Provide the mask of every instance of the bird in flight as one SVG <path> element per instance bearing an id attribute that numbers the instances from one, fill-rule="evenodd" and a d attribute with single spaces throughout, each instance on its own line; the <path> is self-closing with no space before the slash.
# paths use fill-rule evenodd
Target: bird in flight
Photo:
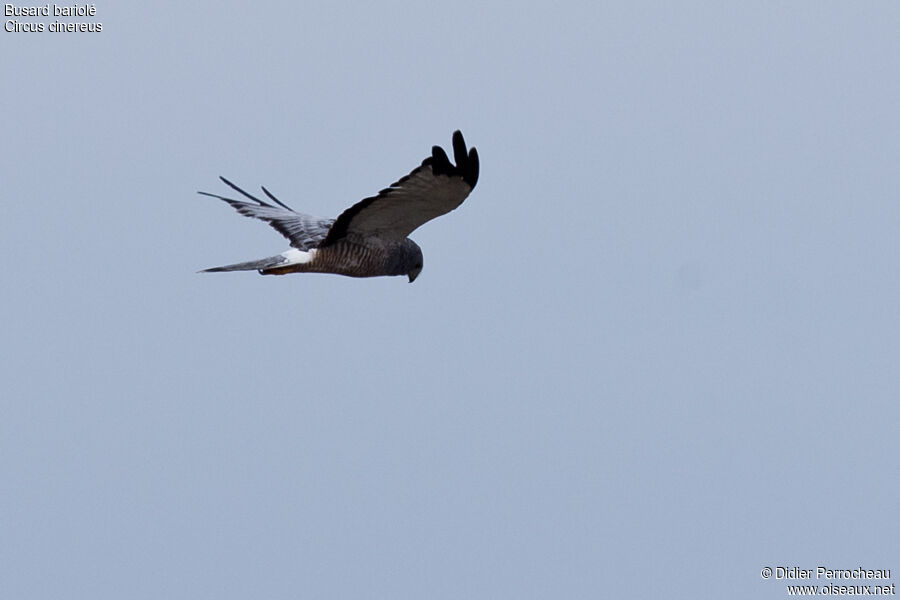
<path id="1" fill-rule="evenodd" d="M 451 136 L 455 164 L 451 163 L 445 151 L 440 146 L 433 146 L 431 155 L 412 171 L 374 196 L 362 200 L 347 209 L 335 219 L 321 218 L 295 211 L 279 200 L 263 186 L 262 190 L 271 203 L 250 194 L 223 177 L 222 181 L 247 200 L 238 200 L 206 192 L 198 193 L 225 201 L 243 215 L 265 221 L 290 241 L 291 248 L 276 256 L 207 269 L 202 272 L 257 270 L 262 275 L 280 275 L 302 272 L 331 273 L 354 277 L 394 276 L 406 275 L 412 283 L 423 269 L 422 249 L 407 236 L 421 225 L 460 206 L 475 186 L 479 175 L 479 159 L 475 147 L 468 150 L 460 130 Z"/>

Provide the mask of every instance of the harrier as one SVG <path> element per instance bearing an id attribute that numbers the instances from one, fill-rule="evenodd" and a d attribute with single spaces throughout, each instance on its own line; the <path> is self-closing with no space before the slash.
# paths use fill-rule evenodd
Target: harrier
<path id="1" fill-rule="evenodd" d="M 445 151 L 440 146 L 433 146 L 431 155 L 410 173 L 376 195 L 362 200 L 347 209 L 335 219 L 320 218 L 294 211 L 263 187 L 263 191 L 272 204 L 250 194 L 223 177 L 222 181 L 249 201 L 234 199 L 206 192 L 198 193 L 225 201 L 243 215 L 265 221 L 290 241 L 290 249 L 278 255 L 258 260 L 211 268 L 203 272 L 255 270 L 264 275 L 281 275 L 300 272 L 332 273 L 354 277 L 362 277 L 406 275 L 412 283 L 423 269 L 423 257 L 420 247 L 408 237 L 419 226 L 460 206 L 475 186 L 479 175 L 479 160 L 475 147 L 468 150 L 460 130 L 451 136 L 455 163 L 451 163 Z"/>

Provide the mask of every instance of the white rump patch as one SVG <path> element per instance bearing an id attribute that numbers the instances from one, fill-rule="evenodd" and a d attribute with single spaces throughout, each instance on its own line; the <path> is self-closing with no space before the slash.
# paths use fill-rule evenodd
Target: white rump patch
<path id="1" fill-rule="evenodd" d="M 317 252 L 317 249 L 312 249 L 308 251 L 303 251 L 291 248 L 280 255 L 285 258 L 287 262 L 278 266 L 285 266 L 297 264 L 303 264 L 311 262 Z"/>

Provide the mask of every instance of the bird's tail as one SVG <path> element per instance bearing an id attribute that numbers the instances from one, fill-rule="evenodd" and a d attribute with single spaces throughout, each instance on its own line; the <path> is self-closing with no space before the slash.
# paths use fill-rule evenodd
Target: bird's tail
<path id="1" fill-rule="evenodd" d="M 278 255 L 262 259 L 211 268 L 200 271 L 203 272 L 222 272 L 237 271 L 254 270 L 263 271 L 261 270 L 272 268 L 287 262 L 286 256 Z"/>

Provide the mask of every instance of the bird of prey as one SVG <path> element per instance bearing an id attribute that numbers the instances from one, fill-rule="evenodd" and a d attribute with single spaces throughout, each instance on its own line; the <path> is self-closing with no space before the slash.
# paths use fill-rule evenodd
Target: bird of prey
<path id="1" fill-rule="evenodd" d="M 335 219 L 321 218 L 294 211 L 263 187 L 263 191 L 272 204 L 254 196 L 222 177 L 222 181 L 247 200 L 238 200 L 206 192 L 198 193 L 225 201 L 243 215 L 265 221 L 290 241 L 290 249 L 278 255 L 258 260 L 211 268 L 203 272 L 255 270 L 264 275 L 279 275 L 301 272 L 331 273 L 355 277 L 362 277 L 406 275 L 412 283 L 423 269 L 422 249 L 407 236 L 421 225 L 458 207 L 475 187 L 479 174 L 479 160 L 475 147 L 468 150 L 460 130 L 451 136 L 455 163 L 451 163 L 445 151 L 440 146 L 433 146 L 431 155 L 412 171 L 374 196 L 362 200 L 347 209 Z"/>

